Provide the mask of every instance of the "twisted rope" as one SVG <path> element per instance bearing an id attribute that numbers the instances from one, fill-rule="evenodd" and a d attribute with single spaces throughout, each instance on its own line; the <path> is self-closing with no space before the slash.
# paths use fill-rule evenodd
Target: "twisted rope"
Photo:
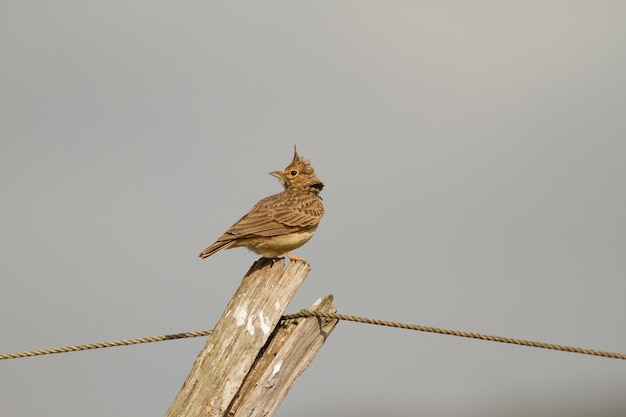
<path id="1" fill-rule="evenodd" d="M 355 322 L 376 325 L 412 330 L 497 342 L 546 349 L 590 355 L 608 358 L 626 360 L 626 354 L 609 352 L 555 344 L 469 332 L 412 324 L 347 315 L 306 310 L 301 310 L 300 312 L 288 315 L 282 316 L 283 321 L 314 317 Z M 209 335 L 212 331 L 198 331 L 183 333 L 142 338 L 122 340 L 49 349 L 5 354 L 0 354 L 0 360 L 78 351 L 155 342 L 178 339 L 200 337 Z"/>
<path id="2" fill-rule="evenodd" d="M 0 354 L 0 360 L 7 359 L 12 359 L 35 356 L 79 351 L 119 346 L 123 346 L 146 343 L 158 342 L 162 341 L 205 336 L 211 334 L 211 331 L 199 331 L 195 332 L 191 332 L 142 338 L 130 339 L 81 345 L 70 346 L 50 349 L 4 354 Z"/>
<path id="3" fill-rule="evenodd" d="M 320 312 L 308 310 L 301 310 L 300 312 L 288 315 L 282 317 L 283 320 L 293 320 L 299 318 L 315 317 L 349 321 L 368 324 L 385 326 L 440 334 L 498 342 L 538 348 L 555 350 L 609 358 L 626 360 L 626 354 L 617 353 L 574 347 L 512 338 L 469 332 L 454 330 L 397 322 L 346 315 Z"/>

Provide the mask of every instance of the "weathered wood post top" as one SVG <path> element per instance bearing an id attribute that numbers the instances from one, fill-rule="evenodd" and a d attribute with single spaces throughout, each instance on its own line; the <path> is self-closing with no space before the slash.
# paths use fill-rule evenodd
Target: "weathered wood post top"
<path id="1" fill-rule="evenodd" d="M 285 270 L 285 259 L 272 260 L 261 257 L 250 269 L 230 301 L 198 356 L 184 384 L 167 413 L 166 417 L 200 416 L 271 415 L 296 379 L 311 361 L 335 325 L 336 321 L 313 318 L 302 319 L 297 324 L 277 326 L 287 306 L 310 271 L 310 264 L 303 262 L 290 262 Z M 305 326 L 310 337 L 298 336 L 299 341 L 306 343 L 297 348 L 302 354 L 297 357 L 282 352 L 280 365 L 275 362 L 272 369 L 267 372 L 269 366 L 282 348 L 294 349 L 294 341 L 287 343 L 296 326 Z M 272 399 L 261 404 L 260 398 L 268 399 L 269 392 L 264 392 L 258 381 L 250 385 L 250 379 L 274 378 L 273 389 Z M 313 307 L 334 312 L 331 296 L 319 301 Z M 276 354 L 262 360 L 262 354 L 268 350 L 270 345 Z M 248 379 L 243 391 L 241 386 Z"/>

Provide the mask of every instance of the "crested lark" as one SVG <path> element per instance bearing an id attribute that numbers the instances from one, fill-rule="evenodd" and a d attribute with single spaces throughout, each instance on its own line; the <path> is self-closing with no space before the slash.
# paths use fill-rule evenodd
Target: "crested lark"
<path id="1" fill-rule="evenodd" d="M 319 194 L 324 185 L 317 177 L 309 162 L 298 155 L 294 146 L 294 156 L 292 162 L 282 171 L 269 172 L 273 176 L 278 178 L 284 187 L 283 192 L 262 199 L 245 215 L 230 228 L 214 243 L 205 249 L 199 254 L 199 258 L 206 258 L 221 250 L 243 246 L 267 258 L 274 258 L 284 254 L 292 261 L 306 261 L 302 258 L 294 256 L 288 252 L 301 246 L 311 239 L 316 230 L 324 212 L 321 198 Z"/>

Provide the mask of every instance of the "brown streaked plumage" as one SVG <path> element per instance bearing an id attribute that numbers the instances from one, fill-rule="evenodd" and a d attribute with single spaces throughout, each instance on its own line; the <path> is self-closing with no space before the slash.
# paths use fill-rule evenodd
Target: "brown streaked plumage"
<path id="1" fill-rule="evenodd" d="M 199 258 L 206 258 L 221 250 L 243 246 L 267 258 L 273 258 L 285 254 L 291 261 L 306 261 L 303 259 L 292 255 L 288 252 L 303 245 L 313 236 L 324 213 L 322 198 L 318 195 L 324 186 L 317 177 L 309 161 L 299 156 L 294 146 L 294 156 L 292 162 L 282 171 L 274 171 L 269 174 L 278 178 L 284 187 L 284 191 L 261 200 L 245 215 L 230 228 L 214 243 L 205 249 L 199 254 Z"/>

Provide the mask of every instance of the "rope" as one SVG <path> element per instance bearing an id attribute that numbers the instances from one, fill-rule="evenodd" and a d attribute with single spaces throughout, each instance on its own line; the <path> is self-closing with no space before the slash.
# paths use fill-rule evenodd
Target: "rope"
<path id="1" fill-rule="evenodd" d="M 300 312 L 288 315 L 282 317 L 283 320 L 293 320 L 299 318 L 315 317 L 349 321 L 368 324 L 385 326 L 447 335 L 491 341 L 531 347 L 547 349 L 618 359 L 626 360 L 626 354 L 617 353 L 567 346 L 506 337 L 454 330 L 397 322 L 331 313 L 326 313 L 308 310 L 301 310 Z"/>
<path id="2" fill-rule="evenodd" d="M 146 343 L 156 342 L 179 339 L 206 336 L 212 333 L 209 331 L 198 331 L 196 332 L 191 332 L 151 337 L 140 338 L 90 344 L 72 346 L 32 351 L 27 351 L 15 353 L 4 354 L 0 354 L 0 360 L 21 358 L 35 356 L 71 352 L 119 346 L 123 346 Z"/>
<path id="3" fill-rule="evenodd" d="M 280 319 L 285 321 L 313 317 L 347 321 L 376 325 L 412 330 L 497 342 L 546 349 L 597 356 L 608 358 L 626 360 L 626 354 L 616 353 L 547 343 L 468 332 L 398 322 L 367 318 L 356 316 L 320 312 L 308 310 L 303 310 L 297 313 L 284 316 Z M 155 342 L 178 339 L 200 337 L 209 335 L 212 331 L 197 331 L 184 333 L 142 338 L 122 340 L 41 350 L 4 354 L 0 354 L 0 360 L 78 351 Z"/>

